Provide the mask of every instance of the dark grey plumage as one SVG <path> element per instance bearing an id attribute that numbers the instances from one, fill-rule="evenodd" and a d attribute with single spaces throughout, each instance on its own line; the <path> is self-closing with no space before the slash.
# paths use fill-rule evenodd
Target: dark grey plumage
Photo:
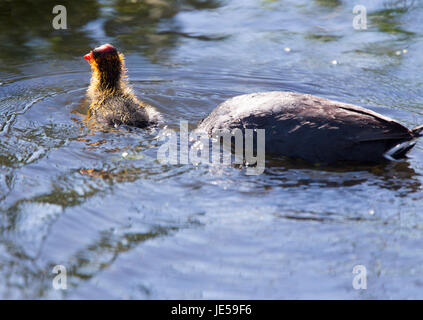
<path id="1" fill-rule="evenodd" d="M 199 123 L 198 130 L 205 130 L 210 136 L 214 130 L 225 129 L 265 129 L 266 153 L 304 159 L 309 162 L 332 163 L 340 161 L 379 162 L 387 158 L 398 159 L 404 157 L 409 150 L 414 146 L 414 140 L 422 135 L 423 126 L 410 130 L 394 120 L 367 109 L 353 105 L 304 94 L 289 92 L 264 92 L 238 96 L 228 100 L 221 104 L 206 118 Z M 392 149 L 392 154 L 386 154 Z"/>

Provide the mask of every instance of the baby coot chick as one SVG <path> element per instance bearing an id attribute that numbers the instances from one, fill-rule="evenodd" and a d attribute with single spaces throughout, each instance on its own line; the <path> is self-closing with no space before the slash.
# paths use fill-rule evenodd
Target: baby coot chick
<path id="1" fill-rule="evenodd" d="M 385 160 L 397 160 L 405 157 L 407 153 L 416 144 L 416 139 L 422 136 L 423 125 L 410 130 L 394 120 L 367 109 L 353 105 L 304 94 L 289 92 L 263 92 L 238 96 L 228 100 L 219 105 L 209 116 L 200 122 L 198 129 L 206 131 L 211 137 L 216 130 L 251 129 L 265 129 L 265 149 L 267 154 L 281 155 L 294 158 L 299 158 L 309 162 L 331 164 L 342 161 L 347 161 L 367 163 L 376 163 Z"/>
<path id="2" fill-rule="evenodd" d="M 125 125 L 143 128 L 156 124 L 160 119 L 159 113 L 151 106 L 138 100 L 133 93 L 131 88 L 128 86 L 123 54 L 119 53 L 113 45 L 105 44 L 89 52 L 83 57 L 91 64 L 92 74 L 91 81 L 87 93 L 88 96 L 91 101 L 89 109 L 89 119 L 93 119 L 102 125 L 116 126 Z"/>

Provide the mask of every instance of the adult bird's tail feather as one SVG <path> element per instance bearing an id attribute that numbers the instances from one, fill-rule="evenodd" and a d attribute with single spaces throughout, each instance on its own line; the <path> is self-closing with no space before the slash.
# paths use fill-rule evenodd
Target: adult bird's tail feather
<path id="1" fill-rule="evenodd" d="M 419 125 L 421 126 L 416 127 L 411 130 L 416 137 L 422 137 L 423 135 L 423 125 Z"/>
<path id="2" fill-rule="evenodd" d="M 423 137 L 423 124 L 412 129 L 411 131 L 414 137 L 411 139 L 407 141 L 405 141 L 396 145 L 387 151 L 384 155 L 385 158 L 391 161 L 397 161 L 405 157 L 408 151 L 413 148 L 417 141 L 417 138 L 422 137 Z"/>
<path id="3" fill-rule="evenodd" d="M 383 156 L 387 159 L 391 161 L 399 161 L 399 160 L 404 158 L 409 150 L 413 148 L 416 143 L 416 139 L 411 139 L 413 140 L 403 142 L 396 145 L 387 151 Z"/>

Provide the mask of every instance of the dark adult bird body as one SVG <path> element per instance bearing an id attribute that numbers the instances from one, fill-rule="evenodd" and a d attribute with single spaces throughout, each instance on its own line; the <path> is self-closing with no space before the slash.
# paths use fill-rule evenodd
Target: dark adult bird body
<path id="1" fill-rule="evenodd" d="M 199 129 L 205 131 L 211 136 L 214 130 L 253 129 L 265 129 L 265 153 L 303 159 L 309 162 L 316 162 L 329 164 L 341 161 L 366 162 L 373 163 L 385 160 L 398 160 L 404 158 L 409 150 L 415 145 L 417 138 L 422 137 L 423 125 L 410 130 L 396 121 L 368 109 L 353 105 L 305 94 L 275 91 L 277 92 L 264 92 L 237 96 L 222 103 L 207 117 L 200 122 Z"/>

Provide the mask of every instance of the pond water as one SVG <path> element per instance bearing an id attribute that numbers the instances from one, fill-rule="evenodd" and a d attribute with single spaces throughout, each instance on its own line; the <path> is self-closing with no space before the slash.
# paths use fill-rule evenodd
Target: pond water
<path id="1" fill-rule="evenodd" d="M 130 80 L 136 95 L 161 111 L 169 128 L 178 128 L 181 120 L 186 120 L 193 127 L 222 101 L 239 94 L 275 90 L 303 92 L 364 106 L 400 121 L 410 127 L 423 123 L 423 5 L 418 1 L 366 1 L 368 30 L 355 30 L 352 25 L 355 1 L 327 0 L 199 0 L 161 1 L 85 0 L 60 2 L 67 8 L 67 30 L 54 30 L 52 9 L 57 1 L 0 2 L 0 298 L 16 298 L 73 299 L 77 298 L 192 299 L 219 298 L 244 299 L 328 298 L 343 299 L 423 298 L 423 151 L 421 143 L 412 151 L 409 160 L 370 167 L 322 168 L 279 159 L 267 159 L 265 173 L 249 177 L 242 168 L 204 165 L 162 165 L 155 158 L 160 143 L 153 134 L 138 130 L 91 131 L 84 126 L 80 112 L 86 108 L 85 93 L 90 77 L 89 65 L 81 58 L 93 47 L 110 41 L 125 54 Z M 67 290 L 55 290 L 52 285 L 54 265 L 64 265 L 67 271 Z M 363 265 L 367 271 L 367 290 L 353 289 L 353 267 Z"/>

